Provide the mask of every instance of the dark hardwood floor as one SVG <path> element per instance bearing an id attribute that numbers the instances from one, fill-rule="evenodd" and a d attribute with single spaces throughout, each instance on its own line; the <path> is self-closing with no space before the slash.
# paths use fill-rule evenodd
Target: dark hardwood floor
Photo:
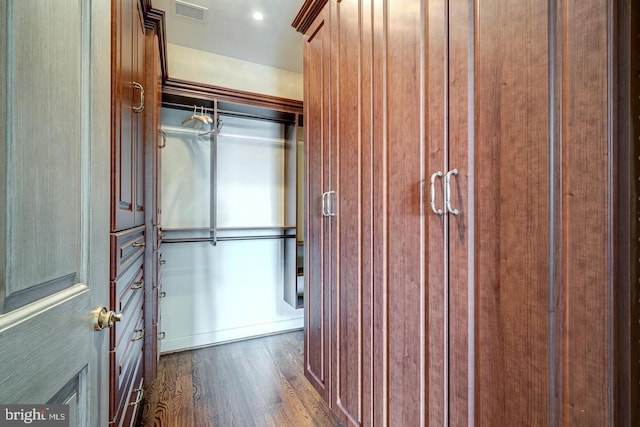
<path id="1" fill-rule="evenodd" d="M 303 373 L 303 332 L 299 331 L 166 355 L 161 357 L 157 379 L 151 387 L 141 418 L 141 426 L 187 427 L 228 426 L 251 427 L 272 426 L 276 427 L 333 426 L 340 425 L 326 404 L 306 380 Z"/>

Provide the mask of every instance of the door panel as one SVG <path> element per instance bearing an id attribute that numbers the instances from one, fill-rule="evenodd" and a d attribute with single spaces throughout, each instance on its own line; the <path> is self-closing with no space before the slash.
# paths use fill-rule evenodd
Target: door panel
<path id="1" fill-rule="evenodd" d="M 452 418 L 465 423 L 472 417 L 481 425 L 540 425 L 549 423 L 550 415 L 551 350 L 549 305 L 550 301 L 549 251 L 550 247 L 549 72 L 549 13 L 547 1 L 522 2 L 484 1 L 481 8 L 469 10 L 465 1 L 451 16 L 451 26 L 462 28 L 459 44 L 451 40 L 452 64 L 461 64 L 451 82 L 459 78 L 463 83 L 458 90 L 451 89 L 452 110 L 460 109 L 469 117 L 469 124 L 459 115 L 454 123 L 463 123 L 452 138 L 458 143 L 450 158 L 451 167 L 458 165 L 463 172 L 457 181 L 463 188 L 454 187 L 454 194 L 473 194 L 463 206 L 461 215 L 451 219 L 451 307 L 466 307 L 459 315 L 451 315 L 462 322 L 450 326 L 451 334 L 464 328 L 459 339 L 452 338 L 451 345 L 465 350 L 452 356 Z M 453 394 L 454 387 L 463 390 L 470 386 L 475 395 Z M 459 239 L 468 222 L 468 238 Z"/>
<path id="2" fill-rule="evenodd" d="M 430 180 L 432 175 L 438 172 L 445 175 L 448 156 L 448 128 L 447 124 L 448 112 L 448 24 L 447 19 L 449 3 L 445 0 L 428 1 L 427 14 L 427 35 L 423 46 L 426 64 L 422 64 L 426 72 L 424 91 L 425 102 L 426 170 L 423 192 L 425 199 L 424 206 L 427 223 L 426 238 L 427 255 L 424 260 L 426 267 L 428 301 L 427 334 L 428 339 L 427 352 L 427 394 L 424 405 L 428 414 L 428 425 L 445 425 L 448 415 L 448 347 L 449 343 L 448 328 L 448 263 L 447 248 L 449 215 L 445 214 L 443 176 L 434 176 L 434 209 L 441 211 L 440 215 L 433 212 L 430 204 L 431 189 L 425 187 L 431 184 Z"/>
<path id="3" fill-rule="evenodd" d="M 422 263 L 425 258 L 425 218 L 421 196 L 422 184 L 424 180 L 424 140 L 421 130 L 423 108 L 419 87 L 421 68 L 420 0 L 406 0 L 387 3 L 383 18 L 387 25 L 382 28 L 387 49 L 384 53 L 383 73 L 386 73 L 385 102 L 376 108 L 382 108 L 382 119 L 386 124 L 384 145 L 383 190 L 375 192 L 384 198 L 387 241 L 383 255 L 386 265 L 384 280 L 385 289 L 375 290 L 388 295 L 382 312 L 387 318 L 385 353 L 388 372 L 387 423 L 394 426 L 416 426 L 425 421 L 423 408 L 425 379 L 424 370 L 426 341 L 424 332 L 426 307 L 426 282 Z"/>
<path id="4" fill-rule="evenodd" d="M 26 404 L 74 402 L 71 408 L 72 425 L 98 425 L 107 421 L 106 394 L 101 393 L 107 376 L 108 334 L 93 332 L 92 309 L 108 303 L 108 193 L 104 183 L 109 182 L 109 5 L 102 2 L 6 1 L 0 7 L 0 21 L 9 23 L 0 30 L 0 117 L 2 124 L 0 174 L 2 184 L 1 249 L 0 293 L 0 402 Z"/>
<path id="5" fill-rule="evenodd" d="M 562 65 L 562 105 L 559 98 L 557 108 L 562 114 L 561 146 L 562 150 L 562 217 L 561 228 L 563 281 L 558 293 L 562 295 L 564 308 L 562 342 L 562 372 L 563 380 L 562 419 L 568 425 L 606 425 L 613 419 L 611 391 L 613 386 L 612 373 L 612 325 L 614 313 L 611 301 L 614 290 L 612 277 L 613 255 L 610 239 L 613 227 L 611 216 L 612 201 L 615 193 L 611 178 L 614 150 L 618 143 L 612 140 L 609 132 L 611 108 L 609 94 L 614 81 L 609 72 L 609 60 L 618 54 L 610 49 L 609 41 L 612 37 L 610 14 L 612 10 L 607 0 L 572 0 L 565 5 L 562 28 L 555 38 L 565 43 L 556 60 Z"/>
<path id="6" fill-rule="evenodd" d="M 307 214 L 305 218 L 305 236 L 309 243 L 305 245 L 304 269 L 305 273 L 305 370 L 306 376 L 322 396 L 329 401 L 329 340 L 330 302 L 329 265 L 330 255 L 327 251 L 329 239 L 330 222 L 323 215 L 323 194 L 329 187 L 329 169 L 325 165 L 329 158 L 329 110 L 330 100 L 329 87 L 330 45 L 328 16 L 325 10 L 305 39 L 304 47 L 305 99 L 305 120 L 309 123 L 305 127 L 306 136 L 305 151 L 305 207 Z"/>
<path id="7" fill-rule="evenodd" d="M 370 130 L 366 127 L 371 113 L 366 106 L 371 105 L 370 96 L 371 88 L 365 84 L 365 69 L 370 69 L 370 63 L 365 63 L 366 45 L 359 39 L 366 26 L 371 26 L 370 15 L 363 14 L 365 1 L 348 1 L 335 4 L 332 8 L 332 29 L 334 33 L 332 52 L 336 91 L 332 105 L 335 130 L 334 135 L 335 149 L 332 153 L 332 169 L 335 173 L 335 184 L 330 187 L 336 192 L 331 211 L 337 214 L 331 219 L 335 230 L 336 251 L 335 256 L 336 275 L 332 287 L 332 364 L 333 369 L 332 386 L 333 402 L 345 425 L 362 425 L 364 419 L 370 420 L 371 400 L 370 388 L 372 371 L 371 335 L 372 303 L 372 275 L 366 274 L 371 264 L 371 234 L 365 223 L 372 199 L 370 177 Z"/>

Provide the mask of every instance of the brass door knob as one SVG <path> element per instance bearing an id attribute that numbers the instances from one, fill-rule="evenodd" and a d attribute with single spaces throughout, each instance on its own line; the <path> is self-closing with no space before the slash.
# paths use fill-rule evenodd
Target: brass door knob
<path id="1" fill-rule="evenodd" d="M 114 311 L 110 311 L 105 307 L 99 307 L 94 310 L 94 330 L 99 331 L 112 326 L 116 322 L 121 321 L 122 317 L 122 313 L 115 313 Z"/>

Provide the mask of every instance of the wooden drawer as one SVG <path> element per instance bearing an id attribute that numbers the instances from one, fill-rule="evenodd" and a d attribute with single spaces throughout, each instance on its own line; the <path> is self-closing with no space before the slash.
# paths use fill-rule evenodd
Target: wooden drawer
<path id="1" fill-rule="evenodd" d="M 141 403 L 143 386 L 142 357 L 139 357 L 128 379 L 127 387 L 121 395 L 112 394 L 110 404 L 110 426 L 127 427 L 134 426 Z"/>
<path id="2" fill-rule="evenodd" d="M 125 413 L 122 419 L 121 426 L 126 427 L 133 427 L 137 425 L 137 419 L 141 409 L 144 390 L 143 387 L 142 363 L 141 363 L 136 375 L 134 382 L 133 381 L 134 386 L 130 394 L 130 397 L 124 409 Z"/>
<path id="3" fill-rule="evenodd" d="M 111 376 L 110 405 L 110 416 L 112 420 L 119 419 L 123 412 L 123 408 L 130 399 L 131 392 L 136 381 L 136 377 L 143 374 L 141 370 L 143 355 L 142 351 L 143 345 L 143 339 L 135 339 L 142 334 L 139 332 L 143 327 L 143 321 L 142 310 L 140 310 L 140 314 L 131 328 L 127 328 L 119 338 L 118 344 L 114 350 L 110 352 L 110 364 L 111 372 L 116 374 Z"/>
<path id="4" fill-rule="evenodd" d="M 136 296 L 136 294 L 144 291 L 144 279 L 145 281 L 143 262 L 143 257 L 138 257 L 133 263 L 118 279 L 110 281 L 110 304 L 111 310 L 118 312 L 122 312 L 128 304 L 130 300 Z"/>
<path id="5" fill-rule="evenodd" d="M 116 322 L 112 327 L 110 331 L 110 347 L 112 351 L 128 339 L 134 331 L 138 318 L 142 316 L 142 312 L 144 303 L 144 288 L 140 287 L 144 280 L 144 271 L 141 263 L 137 269 L 132 268 L 123 275 L 120 280 L 111 283 L 111 310 L 122 314 L 122 318 L 120 322 Z"/>
<path id="6" fill-rule="evenodd" d="M 145 227 L 141 226 L 119 232 L 111 233 L 110 237 L 111 241 L 111 270 L 110 272 L 111 280 L 115 280 L 124 272 L 140 257 L 144 254 L 145 246 Z"/>

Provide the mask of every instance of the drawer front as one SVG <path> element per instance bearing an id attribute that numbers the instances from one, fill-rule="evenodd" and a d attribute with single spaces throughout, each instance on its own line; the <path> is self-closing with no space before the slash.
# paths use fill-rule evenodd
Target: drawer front
<path id="1" fill-rule="evenodd" d="M 140 357 L 135 366 L 129 379 L 128 386 L 120 396 L 112 395 L 110 410 L 110 426 L 126 427 L 130 427 L 134 425 L 140 407 L 143 394 L 142 357 Z"/>
<path id="2" fill-rule="evenodd" d="M 122 314 L 121 321 L 115 323 L 110 330 L 110 340 L 111 349 L 113 350 L 126 343 L 136 329 L 139 318 L 143 316 L 144 296 L 144 288 L 139 288 L 140 284 L 144 279 L 143 268 L 140 267 L 130 281 L 126 281 L 125 283 L 129 282 L 129 285 L 124 287 L 123 291 L 120 296 L 114 299 L 114 295 L 118 295 L 118 282 L 112 282 L 112 310 Z"/>
<path id="3" fill-rule="evenodd" d="M 115 350 L 110 352 L 110 357 L 111 371 L 116 374 L 112 376 L 110 399 L 110 415 L 112 420 L 116 419 L 120 419 L 123 412 L 123 408 L 130 398 L 131 392 L 138 376 L 142 375 L 143 339 L 137 339 L 143 327 L 143 318 L 141 315 L 134 324 L 130 331 L 131 335 L 126 337 L 123 335 Z"/>
<path id="4" fill-rule="evenodd" d="M 143 387 L 142 364 L 137 372 L 134 383 L 135 386 L 130 394 L 130 398 L 124 409 L 125 411 L 121 424 L 122 427 L 133 427 L 137 425 L 136 422 L 142 406 L 142 402 L 144 391 Z"/>
<path id="5" fill-rule="evenodd" d="M 115 280 L 129 268 L 140 257 L 144 254 L 145 246 L 145 227 L 141 226 L 115 233 L 111 233 L 110 237 L 111 241 L 111 273 L 110 271 L 111 280 Z"/>
<path id="6" fill-rule="evenodd" d="M 143 263 L 143 257 L 139 257 L 134 262 L 126 271 L 122 273 L 118 279 L 110 281 L 110 309 L 116 312 L 122 312 L 132 299 L 136 297 L 140 293 L 144 291 L 144 281 L 145 279 Z"/>

